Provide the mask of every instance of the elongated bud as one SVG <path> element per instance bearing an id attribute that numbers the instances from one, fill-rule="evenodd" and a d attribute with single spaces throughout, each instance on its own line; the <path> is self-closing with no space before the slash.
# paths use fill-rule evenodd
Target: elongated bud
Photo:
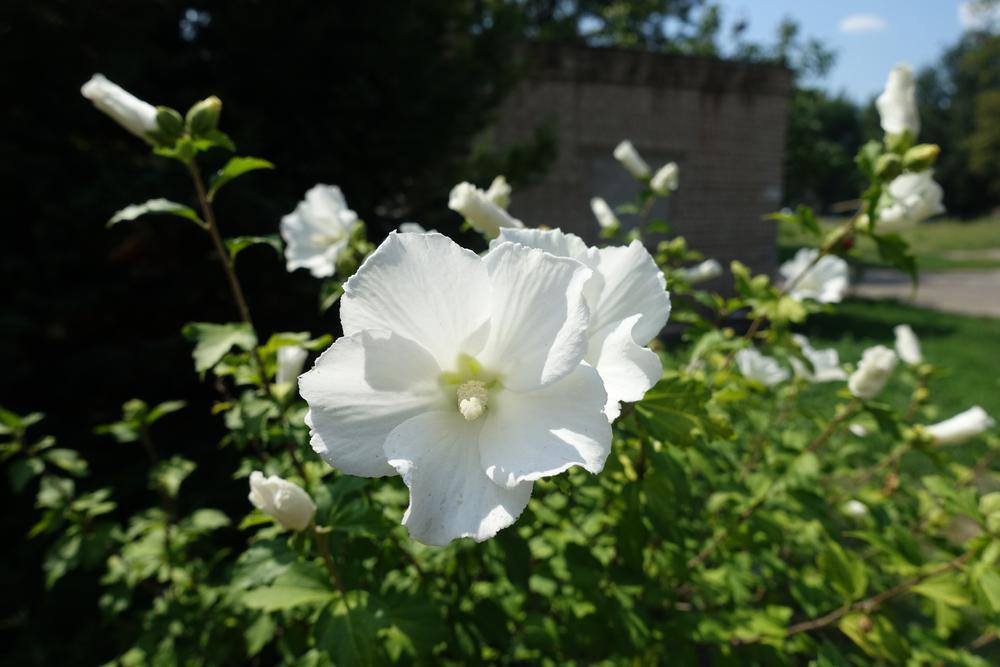
<path id="1" fill-rule="evenodd" d="M 158 129 L 157 118 L 157 109 L 151 105 L 129 93 L 100 74 L 94 74 L 90 80 L 81 87 L 81 94 L 88 99 L 101 111 L 106 114 L 127 130 L 148 142 L 152 141 L 149 135 Z"/>
<path id="2" fill-rule="evenodd" d="M 602 198 L 598 197 L 593 197 L 590 203 L 592 212 L 602 229 L 618 229 L 620 226 L 620 221 L 606 201 Z"/>
<path id="3" fill-rule="evenodd" d="M 210 96 L 192 106 L 187 113 L 187 122 L 192 135 L 198 136 L 206 134 L 216 129 L 222 109 L 222 102 L 217 96 Z"/>
<path id="4" fill-rule="evenodd" d="M 875 175 L 881 180 L 886 181 L 890 181 L 901 173 L 903 168 L 903 161 L 900 156 L 894 153 L 884 153 L 876 161 L 874 167 Z"/>
<path id="5" fill-rule="evenodd" d="M 723 269 L 720 263 L 715 258 L 710 258 L 690 268 L 683 269 L 683 274 L 688 283 L 692 285 L 710 280 L 722 275 Z"/>
<path id="6" fill-rule="evenodd" d="M 982 407 L 976 406 L 941 422 L 925 427 L 925 432 L 938 444 L 958 444 L 970 439 L 994 427 L 996 423 Z"/>
<path id="7" fill-rule="evenodd" d="M 679 185 L 679 166 L 674 162 L 669 162 L 658 170 L 653 176 L 650 182 L 651 189 L 656 193 L 664 196 L 677 189 Z"/>
<path id="8" fill-rule="evenodd" d="M 898 358 L 895 352 L 882 345 L 878 345 L 865 350 L 857 370 L 849 377 L 848 388 L 854 396 L 864 399 L 870 399 L 882 391 L 888 379 L 898 362 Z"/>
<path id="9" fill-rule="evenodd" d="M 644 180 L 650 176 L 650 168 L 629 140 L 624 140 L 614 149 L 613 154 L 616 159 L 636 178 L 640 180 Z"/>
<path id="10" fill-rule="evenodd" d="M 494 179 L 489 187 L 486 191 L 486 197 L 499 207 L 506 210 L 509 207 L 512 188 L 503 175 L 497 175 Z"/>
<path id="11" fill-rule="evenodd" d="M 894 327 L 895 341 L 895 349 L 899 357 L 907 364 L 913 366 L 921 364 L 923 361 L 919 340 L 911 327 L 905 323 Z"/>
<path id="12" fill-rule="evenodd" d="M 935 144 L 919 144 L 907 150 L 903 158 L 902 163 L 904 168 L 909 171 L 923 171 L 931 167 L 935 162 L 940 152 L 940 147 Z"/>
<path id="13" fill-rule="evenodd" d="M 524 227 L 523 223 L 511 216 L 487 197 L 486 193 L 466 181 L 455 186 L 450 193 L 448 204 L 449 208 L 463 215 L 472 227 L 484 235 L 487 239 L 492 239 L 499 235 L 500 227 Z"/>
<path id="14" fill-rule="evenodd" d="M 316 506 L 307 492 L 297 485 L 277 476 L 266 477 L 259 471 L 253 471 L 249 478 L 250 492 L 248 498 L 255 507 L 269 515 L 284 527 L 292 530 L 301 531 L 308 527 L 316 513 Z"/>

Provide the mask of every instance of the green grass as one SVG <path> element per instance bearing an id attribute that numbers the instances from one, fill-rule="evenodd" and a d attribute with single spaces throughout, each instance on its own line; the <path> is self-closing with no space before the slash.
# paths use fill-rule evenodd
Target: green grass
<path id="1" fill-rule="evenodd" d="M 909 241 L 918 258 L 921 270 L 977 269 L 1000 268 L 1000 217 L 978 219 L 966 222 L 948 219 L 911 225 L 882 225 L 879 230 L 897 232 Z M 808 245 L 816 246 L 816 239 L 792 223 L 779 223 L 779 248 L 782 259 L 789 257 L 800 247 Z M 881 264 L 873 243 L 869 239 L 859 237 L 857 245 L 849 258 L 853 263 L 877 265 Z M 836 219 L 824 219 L 820 222 L 825 232 L 840 224 Z"/>

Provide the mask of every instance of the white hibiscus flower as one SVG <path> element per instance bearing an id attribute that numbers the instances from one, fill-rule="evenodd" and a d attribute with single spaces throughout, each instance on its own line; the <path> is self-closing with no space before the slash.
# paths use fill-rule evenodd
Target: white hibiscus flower
<path id="1" fill-rule="evenodd" d="M 887 188 L 890 204 L 881 210 L 879 216 L 882 221 L 890 223 L 918 223 L 945 211 L 943 204 L 943 189 L 933 178 L 933 170 L 926 170 L 921 172 L 901 174 L 891 181 Z"/>
<path id="2" fill-rule="evenodd" d="M 540 249 L 557 256 L 577 259 L 594 271 L 583 292 L 590 311 L 590 320 L 587 332 L 589 342 L 585 361 L 595 367 L 603 379 L 608 395 L 605 411 L 610 422 L 618 417 L 621 409 L 620 402 L 638 401 L 661 377 L 662 367 L 659 357 L 645 346 L 662 330 L 669 316 L 670 299 L 662 272 L 640 241 L 634 241 L 628 246 L 598 248 L 588 247 L 584 241 L 575 235 L 557 230 L 503 229 L 493 246 L 506 241 Z"/>
<path id="3" fill-rule="evenodd" d="M 865 350 L 857 369 L 849 376 L 848 388 L 854 396 L 864 399 L 870 399 L 882 391 L 888 379 L 898 362 L 898 357 L 894 351 L 882 345 L 877 345 Z"/>
<path id="4" fill-rule="evenodd" d="M 911 327 L 905 323 L 894 327 L 895 341 L 895 349 L 899 357 L 907 364 L 912 366 L 921 364 L 923 361 L 919 340 Z"/>
<path id="5" fill-rule="evenodd" d="M 527 505 L 534 481 L 578 465 L 595 474 L 600 471 L 610 450 L 611 428 L 602 411 L 607 398 L 600 375 L 586 363 L 588 310 L 582 294 L 592 272 L 579 262 L 511 243 L 499 244 L 482 258 L 437 233 L 405 234 L 392 233 L 346 284 L 340 312 L 344 333 L 300 379 L 300 392 L 308 403 L 312 446 L 328 463 L 347 473 L 362 476 L 401 474 L 410 491 L 410 503 L 402 522 L 421 543 L 440 545 L 466 535 L 482 542 L 513 523 Z"/>
<path id="6" fill-rule="evenodd" d="M 792 338 L 799 344 L 802 354 L 812 364 L 810 369 L 797 358 L 791 357 L 790 362 L 797 375 L 811 382 L 818 382 L 841 381 L 847 379 L 847 374 L 840 365 L 839 354 L 835 349 L 817 350 L 812 347 L 807 337 L 795 333 Z"/>
<path id="7" fill-rule="evenodd" d="M 780 366 L 777 360 L 771 357 L 764 355 L 754 347 L 740 349 L 734 357 L 738 368 L 744 377 L 759 382 L 768 387 L 772 387 L 788 379 L 790 374 L 786 369 Z"/>
<path id="8" fill-rule="evenodd" d="M 781 265 L 780 272 L 787 283 L 792 285 L 788 295 L 797 300 L 813 299 L 822 303 L 837 303 L 843 299 L 849 284 L 849 269 L 847 264 L 842 258 L 831 255 L 825 255 L 813 266 L 809 268 L 819 254 L 819 250 L 812 248 L 801 248 L 793 258 Z"/>
<path id="9" fill-rule="evenodd" d="M 959 444 L 979 435 L 994 427 L 996 422 L 981 406 L 975 406 L 967 410 L 941 422 L 925 427 L 926 431 L 937 444 Z"/>
<path id="10" fill-rule="evenodd" d="M 901 134 L 905 131 L 909 131 L 915 138 L 919 132 L 920 122 L 916 101 L 916 93 L 915 82 L 910 66 L 906 64 L 898 64 L 891 70 L 884 90 L 875 101 L 880 117 L 882 129 L 889 134 Z"/>
<path id="11" fill-rule="evenodd" d="M 281 221 L 280 232 L 286 243 L 285 253 L 288 272 L 301 268 L 309 269 L 314 277 L 321 278 L 334 276 L 337 259 L 347 246 L 350 239 L 351 230 L 357 219 L 356 213 L 348 207 L 340 188 L 336 186 L 318 184 L 309 190 L 293 212 L 284 216 Z"/>

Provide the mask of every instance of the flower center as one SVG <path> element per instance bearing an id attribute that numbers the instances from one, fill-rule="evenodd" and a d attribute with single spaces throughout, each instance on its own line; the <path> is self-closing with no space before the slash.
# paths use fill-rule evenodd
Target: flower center
<path id="1" fill-rule="evenodd" d="M 344 238 L 344 234 L 338 231 L 338 232 L 316 234 L 312 235 L 311 239 L 316 245 L 323 246 L 332 246 L 339 242 Z"/>
<path id="2" fill-rule="evenodd" d="M 459 411 L 467 421 L 473 421 L 477 419 L 485 412 L 488 401 L 488 389 L 485 382 L 477 380 L 469 380 L 459 385 L 456 391 L 456 395 Z"/>

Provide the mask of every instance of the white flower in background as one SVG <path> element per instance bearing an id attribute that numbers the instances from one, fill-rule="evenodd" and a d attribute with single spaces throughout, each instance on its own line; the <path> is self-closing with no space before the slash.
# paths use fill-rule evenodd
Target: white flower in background
<path id="1" fill-rule="evenodd" d="M 868 429 L 864 426 L 855 422 L 848 427 L 849 432 L 856 436 L 856 437 L 863 438 L 867 437 L 869 433 Z"/>
<path id="2" fill-rule="evenodd" d="M 498 235 L 501 228 L 513 227 L 520 228 L 524 226 L 521 221 L 511 217 L 506 211 L 491 200 L 484 191 L 467 182 L 463 182 L 455 186 L 450 193 L 448 207 L 464 216 L 471 226 L 482 234 L 488 239 L 493 239 Z"/>
<path id="3" fill-rule="evenodd" d="M 906 324 L 902 324 L 894 327 L 895 341 L 895 349 L 898 355 L 903 361 L 909 365 L 918 365 L 922 363 L 923 359 L 920 346 L 919 341 L 912 328 Z"/>
<path id="4" fill-rule="evenodd" d="M 741 348 L 734 357 L 738 368 L 744 377 L 758 382 L 768 387 L 772 387 L 788 379 L 790 373 L 780 366 L 776 359 L 762 354 L 756 348 Z"/>
<path id="5" fill-rule="evenodd" d="M 306 359 L 308 355 L 308 351 L 300 346 L 293 345 L 281 347 L 277 351 L 277 367 L 275 381 L 278 384 L 291 383 L 295 382 L 301 373 Z"/>
<path id="6" fill-rule="evenodd" d="M 308 403 L 312 446 L 329 464 L 349 474 L 371 477 L 400 473 L 410 492 L 410 504 L 402 520 L 415 540 L 439 546 L 462 536 L 484 541 L 515 521 L 528 503 L 534 481 L 578 465 L 595 474 L 602 469 L 611 447 L 611 427 L 602 411 L 607 398 L 600 375 L 586 363 L 588 312 L 582 291 L 593 273 L 580 262 L 511 243 L 496 244 L 483 258 L 437 233 L 391 234 L 347 282 L 340 306 L 343 334 L 299 380 L 300 392 Z"/>
<path id="7" fill-rule="evenodd" d="M 812 248 L 801 248 L 792 259 L 781 265 L 780 272 L 787 284 L 793 283 L 788 295 L 797 300 L 813 299 L 822 303 L 837 303 L 843 299 L 849 284 L 849 269 L 847 264 L 842 258 L 831 255 L 825 255 L 813 266 L 809 268 L 819 255 L 819 250 Z"/>
<path id="8" fill-rule="evenodd" d="M 797 375 L 811 382 L 818 382 L 841 381 L 847 379 L 847 374 L 840 365 L 839 356 L 835 349 L 816 350 L 811 345 L 807 337 L 795 333 L 792 338 L 799 344 L 802 354 L 810 362 L 812 369 L 795 357 L 790 358 L 790 362 Z"/>
<path id="9" fill-rule="evenodd" d="M 985 432 L 995 426 L 995 422 L 984 409 L 979 406 L 975 406 L 944 421 L 925 427 L 925 430 L 937 444 L 959 444 Z"/>
<path id="10" fill-rule="evenodd" d="M 685 280 L 692 285 L 708 281 L 722 275 L 724 269 L 719 262 L 713 258 L 710 258 L 701 262 L 695 266 L 682 269 L 682 273 Z"/>
<path id="11" fill-rule="evenodd" d="M 909 131 L 914 138 L 918 135 L 920 127 L 920 121 L 917 108 L 916 99 L 915 81 L 910 66 L 906 64 L 898 64 L 891 70 L 884 90 L 876 100 L 876 104 L 880 117 L 882 129 L 889 134 L 901 134 L 905 131 Z"/>
<path id="12" fill-rule="evenodd" d="M 849 378 L 848 388 L 854 396 L 864 399 L 872 398 L 882 390 L 892 372 L 898 363 L 898 359 L 894 351 L 882 345 L 878 345 L 864 350 L 859 366 Z"/>
<path id="13" fill-rule="evenodd" d="M 508 209 L 510 202 L 510 197 L 513 190 L 503 175 L 499 175 L 494 178 L 485 194 L 487 198 L 502 209 Z"/>
<path id="14" fill-rule="evenodd" d="M 650 184 L 651 189 L 658 194 L 663 195 L 667 195 L 672 191 L 677 190 L 679 183 L 679 166 L 674 162 L 669 162 L 663 166 L 655 173 L 651 179 Z"/>
<path id="15" fill-rule="evenodd" d="M 641 180 L 649 177 L 651 172 L 650 168 L 629 140 L 624 140 L 616 146 L 613 152 L 614 157 L 636 178 Z"/>
<path id="16" fill-rule="evenodd" d="M 341 190 L 336 186 L 318 184 L 309 190 L 293 212 L 281 217 L 280 232 L 286 243 L 285 253 L 287 270 L 290 272 L 300 268 L 307 268 L 315 278 L 323 278 L 335 275 L 337 258 L 349 243 L 352 227 L 357 219 L 356 213 L 348 207 Z"/>
<path id="17" fill-rule="evenodd" d="M 943 204 L 943 189 L 933 178 L 933 170 L 927 170 L 915 173 L 904 173 L 892 180 L 888 186 L 887 190 L 891 203 L 880 212 L 879 216 L 882 221 L 890 223 L 918 223 L 945 211 Z"/>
<path id="18" fill-rule="evenodd" d="M 862 502 L 856 499 L 852 499 L 844 504 L 843 509 L 844 513 L 853 518 L 859 519 L 862 518 L 868 514 L 868 507 Z"/>
<path id="19" fill-rule="evenodd" d="M 398 227 L 398 231 L 404 233 L 425 233 L 428 231 L 423 226 L 418 223 L 414 222 L 403 222 Z"/>
<path id="20" fill-rule="evenodd" d="M 88 99 L 101 111 L 109 116 L 128 131 L 149 142 L 147 135 L 158 129 L 156 108 L 132 95 L 100 74 L 94 74 L 89 81 L 82 86 L 81 94 Z"/>
<path id="21" fill-rule="evenodd" d="M 297 485 L 277 476 L 265 477 L 261 471 L 253 471 L 249 477 L 250 492 L 248 498 L 254 506 L 272 517 L 285 528 L 297 531 L 303 530 L 309 526 L 316 512 L 316 506 L 307 492 Z"/>
<path id="22" fill-rule="evenodd" d="M 612 209 L 604 199 L 599 197 L 593 197 L 590 202 L 591 209 L 601 228 L 605 229 L 613 227 L 620 227 L 620 222 Z"/>
<path id="23" fill-rule="evenodd" d="M 556 256 L 576 259 L 594 271 L 584 290 L 584 295 L 591 314 L 587 331 L 588 347 L 584 360 L 595 368 L 601 376 L 608 395 L 605 411 L 610 422 L 619 416 L 622 402 L 638 401 L 661 378 L 662 366 L 658 356 L 645 347 L 665 326 L 670 310 L 670 299 L 663 275 L 642 243 L 636 240 L 627 246 L 592 248 L 577 236 L 557 230 L 505 229 L 493 244 L 512 242 L 543 250 Z"/>

